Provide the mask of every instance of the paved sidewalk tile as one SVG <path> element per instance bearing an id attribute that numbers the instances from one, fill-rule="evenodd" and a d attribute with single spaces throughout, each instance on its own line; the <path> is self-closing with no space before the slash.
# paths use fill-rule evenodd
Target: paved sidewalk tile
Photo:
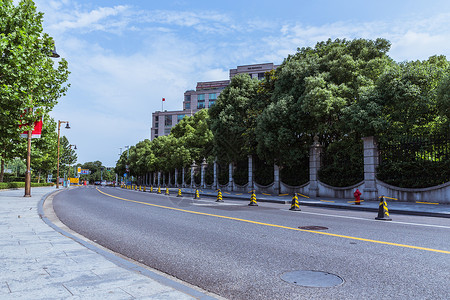
<path id="1" fill-rule="evenodd" d="M 150 278 L 135 271 L 123 268 L 113 262 L 49 227 L 38 215 L 38 203 L 43 196 L 56 188 L 32 188 L 32 197 L 23 198 L 23 190 L 12 190 L 0 191 L 0 299 L 126 299 L 195 299 L 184 292 Z M 174 286 L 179 286 L 178 281 Z M 207 296 L 205 298 L 213 299 Z"/>

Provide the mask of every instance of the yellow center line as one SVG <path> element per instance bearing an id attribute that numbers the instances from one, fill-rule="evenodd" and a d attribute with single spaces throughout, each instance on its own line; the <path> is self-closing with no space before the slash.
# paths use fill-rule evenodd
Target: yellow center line
<path id="1" fill-rule="evenodd" d="M 439 203 L 424 202 L 422 202 L 416 201 L 416 203 L 422 204 L 426 204 L 439 205 Z"/>
<path id="2" fill-rule="evenodd" d="M 325 202 L 335 203 L 335 201 L 325 200 L 319 200 Z"/>
<path id="3" fill-rule="evenodd" d="M 129 202 L 135 203 L 166 209 L 183 212 L 200 215 L 232 220 L 248 223 L 261 225 L 265 226 L 285 229 L 304 232 L 314 233 L 328 236 L 339 237 L 349 239 L 369 242 L 381 244 L 415 249 L 448 254 L 450 254 L 450 251 L 441 250 L 423 247 L 394 243 L 375 240 L 355 237 L 323 232 L 311 230 L 307 230 L 298 228 L 279 225 L 268 223 L 260 222 L 232 217 L 220 215 L 205 213 L 177 208 L 165 206 L 138 201 L 123 198 L 111 195 L 104 192 L 96 188 L 97 191 L 107 196 L 121 200 Z"/>

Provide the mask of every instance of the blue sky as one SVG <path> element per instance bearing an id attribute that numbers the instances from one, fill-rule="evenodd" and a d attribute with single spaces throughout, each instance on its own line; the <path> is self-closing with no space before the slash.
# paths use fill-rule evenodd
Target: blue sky
<path id="1" fill-rule="evenodd" d="M 293 54 L 298 47 L 313 46 L 318 42 L 331 38 L 361 38 L 374 39 L 381 37 L 391 40 L 392 46 L 389 55 L 397 61 L 424 59 L 436 54 L 450 55 L 450 1 L 328 1 L 324 0 L 306 1 L 271 0 L 209 1 L 168 0 L 162 1 L 142 0 L 138 1 L 112 0 L 35 0 L 38 10 L 44 12 L 44 31 L 54 37 L 58 53 L 68 60 L 71 73 L 69 80 L 71 86 L 66 96 L 62 98 L 51 114 L 57 120 L 70 120 L 71 130 L 61 130 L 77 148 L 78 162 L 101 160 L 106 166 L 114 166 L 119 156 L 120 149 L 150 137 L 151 113 L 161 109 L 161 98 L 166 98 L 164 110 L 181 110 L 184 91 L 195 88 L 196 82 L 228 79 L 229 69 L 241 65 L 270 62 L 278 64 L 289 54 Z"/>

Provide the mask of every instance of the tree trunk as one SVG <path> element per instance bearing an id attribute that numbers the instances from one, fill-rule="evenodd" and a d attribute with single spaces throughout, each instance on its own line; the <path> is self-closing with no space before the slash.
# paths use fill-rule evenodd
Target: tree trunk
<path id="1" fill-rule="evenodd" d="M 4 178 L 4 168 L 6 153 L 3 153 L 1 160 L 0 158 L 1 162 L 0 175 L 0 182 L 3 182 Z"/>

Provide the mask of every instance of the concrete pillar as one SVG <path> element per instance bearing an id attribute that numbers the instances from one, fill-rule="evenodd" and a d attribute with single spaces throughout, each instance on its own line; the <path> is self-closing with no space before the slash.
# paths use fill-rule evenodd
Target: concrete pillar
<path id="1" fill-rule="evenodd" d="M 218 189 L 219 189 L 218 176 L 217 168 L 218 166 L 217 161 L 217 157 L 214 161 L 214 165 L 213 166 L 214 170 L 212 171 L 214 171 L 214 175 L 213 188 Z"/>
<path id="2" fill-rule="evenodd" d="M 168 179 L 167 187 L 168 185 L 170 188 L 171 184 L 171 172 L 169 172 Z"/>
<path id="3" fill-rule="evenodd" d="M 182 170 L 182 186 L 184 189 L 185 185 L 185 167 L 183 167 Z"/>
<path id="4" fill-rule="evenodd" d="M 229 164 L 229 178 L 228 189 L 229 191 L 233 191 L 233 174 L 234 164 L 235 163 L 231 162 Z"/>
<path id="5" fill-rule="evenodd" d="M 195 186 L 195 178 L 194 180 L 195 168 L 197 167 L 195 163 L 195 162 L 194 160 L 191 166 L 191 188 L 194 188 Z"/>
<path id="6" fill-rule="evenodd" d="M 208 165 L 206 162 L 206 159 L 204 158 L 201 164 L 201 188 L 206 188 L 206 184 L 205 175 L 206 169 Z"/>
<path id="7" fill-rule="evenodd" d="M 153 172 L 153 186 L 156 186 L 156 180 L 157 176 L 156 172 Z"/>
<path id="8" fill-rule="evenodd" d="M 161 184 L 161 173 L 162 172 L 158 171 L 158 186 L 162 185 Z"/>
<path id="9" fill-rule="evenodd" d="M 310 148 L 309 167 L 309 176 L 310 180 L 309 187 L 309 197 L 315 197 L 319 196 L 318 173 L 320 169 L 321 165 L 321 154 L 323 150 L 323 146 L 319 142 L 319 138 L 317 135 L 314 137 L 314 141 Z"/>
<path id="10" fill-rule="evenodd" d="M 275 164 L 274 165 L 274 183 L 273 188 L 275 196 L 280 194 L 280 175 L 279 166 Z"/>
<path id="11" fill-rule="evenodd" d="M 253 162 L 252 155 L 248 155 L 248 187 L 249 191 L 253 190 L 254 188 L 254 183 L 253 166 Z"/>
<path id="12" fill-rule="evenodd" d="M 178 170 L 179 169 L 175 168 L 175 187 L 179 187 L 178 182 Z"/>
<path id="13" fill-rule="evenodd" d="M 163 182 L 163 186 L 166 186 L 166 179 L 165 172 L 163 172 L 162 176 Z"/>
<path id="14" fill-rule="evenodd" d="M 375 137 L 372 136 L 368 137 L 363 137 L 364 157 L 364 187 L 362 197 L 365 200 L 376 200 L 378 197 L 378 192 L 376 182 L 376 169 L 379 163 L 378 146 Z"/>

